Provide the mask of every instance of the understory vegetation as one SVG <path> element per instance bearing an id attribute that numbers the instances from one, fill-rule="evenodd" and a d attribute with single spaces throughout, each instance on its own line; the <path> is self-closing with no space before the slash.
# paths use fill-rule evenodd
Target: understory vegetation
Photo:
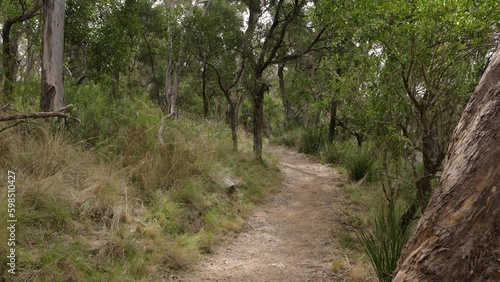
<path id="1" fill-rule="evenodd" d="M 93 85 L 74 89 L 74 97 L 67 99 L 77 106 L 81 123 L 60 128 L 60 122 L 51 125 L 35 122 L 24 123 L 6 134 L 0 134 L 0 167 L 16 172 L 16 216 L 19 220 L 17 233 L 18 281 L 150 281 L 168 278 L 171 271 L 186 269 L 203 254 L 210 253 L 216 243 L 229 237 L 240 229 L 253 204 L 263 199 L 280 184 L 280 175 L 273 159 L 266 158 L 266 167 L 254 159 L 248 141 L 242 140 L 240 151 L 232 153 L 230 132 L 222 122 L 180 118 L 166 120 L 162 145 L 158 140 L 161 112 L 144 97 L 128 97 L 115 101 L 102 97 Z M 7 260 L 3 255 L 1 271 L 6 276 Z M 229 179 L 237 185 L 230 188 L 224 179 Z M 7 242 L 6 232 L 1 232 L 1 240 Z M 2 173 L 0 181 L 7 183 L 6 174 Z M 1 254 L 7 253 L 6 244 L 2 244 Z M 0 201 L 7 202 L 6 194 L 2 193 Z M 3 212 L 1 220 L 6 222 L 7 214 Z"/>
<path id="2" fill-rule="evenodd" d="M 310 0 L 250 1 L 206 0 L 200 1 L 110 0 L 0 0 L 1 53 L 0 63 L 0 183 L 9 181 L 5 171 L 16 172 L 16 208 L 19 221 L 17 249 L 19 281 L 153 281 L 165 278 L 173 271 L 188 268 L 200 255 L 210 252 L 215 244 L 239 230 L 252 206 L 278 187 L 281 179 L 275 160 L 264 151 L 266 141 L 289 147 L 337 167 L 348 181 L 339 189 L 346 202 L 345 218 L 339 219 L 346 228 L 334 232 L 341 246 L 355 258 L 371 264 L 379 281 L 390 281 L 401 250 L 419 217 L 425 212 L 441 173 L 455 127 L 500 41 L 500 4 L 499 0 L 459 1 L 354 0 L 350 1 Z M 7 245 L 0 244 L 2 274 L 7 272 Z M 345 272 L 342 261 L 332 261 L 333 271 Z M 7 210 L 2 208 L 0 219 L 6 224 Z M 0 202 L 7 203 L 6 193 L 0 193 Z M 6 242 L 7 234 L 0 231 L 0 241 Z"/>
<path id="3" fill-rule="evenodd" d="M 335 142 L 328 142 L 325 134 L 318 130 L 313 133 L 309 131 L 294 130 L 276 137 L 273 142 L 277 144 L 295 148 L 321 161 L 335 166 L 338 171 L 345 175 L 347 181 L 339 187 L 342 197 L 339 201 L 345 202 L 346 206 L 343 216 L 339 220 L 344 229 L 334 231 L 332 235 L 338 242 L 338 248 L 344 251 L 348 258 L 337 258 L 332 261 L 332 271 L 345 274 L 347 278 L 353 281 L 370 281 L 371 277 L 376 277 L 380 281 L 391 281 L 392 274 L 395 269 L 401 253 L 409 238 L 418 212 L 414 211 L 417 199 L 413 186 L 411 167 L 402 160 L 394 163 L 387 163 L 384 159 L 383 151 L 374 147 L 373 143 L 368 142 L 359 148 L 356 140 L 341 132 L 342 136 Z M 396 178 L 383 172 L 390 171 L 400 176 Z M 350 267 L 350 260 L 355 260 L 354 268 Z M 315 150 L 307 150 L 303 148 L 315 148 Z M 366 267 L 370 263 L 373 268 Z"/>

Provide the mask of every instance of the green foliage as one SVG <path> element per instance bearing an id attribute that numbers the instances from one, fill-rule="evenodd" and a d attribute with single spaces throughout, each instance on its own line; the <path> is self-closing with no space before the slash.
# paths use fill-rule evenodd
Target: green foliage
<path id="1" fill-rule="evenodd" d="M 294 130 L 289 130 L 283 133 L 280 134 L 282 135 L 276 136 L 273 140 L 273 142 L 279 145 L 283 145 L 290 148 L 293 148 L 298 146 L 300 139 L 303 133 L 300 129 L 292 129 Z"/>
<path id="2" fill-rule="evenodd" d="M 166 120 L 163 144 L 159 144 L 157 134 L 161 116 L 159 109 L 145 98 L 130 98 L 125 95 L 120 99 L 111 99 L 101 93 L 99 85 L 88 84 L 76 89 L 68 98 L 76 107 L 74 114 L 82 120 L 81 124 L 72 125 L 68 131 L 53 132 L 36 124 L 23 125 L 8 135 L 0 134 L 0 166 L 22 173 L 23 181 L 16 187 L 22 196 L 17 203 L 24 228 L 20 229 L 18 252 L 26 254 L 20 262 L 27 270 L 38 268 L 36 280 L 113 280 L 118 277 L 130 280 L 139 280 L 150 274 L 152 269 L 184 269 L 195 261 L 200 254 L 209 252 L 222 237 L 240 228 L 242 219 L 252 202 L 261 200 L 280 183 L 279 171 L 272 161 L 266 161 L 266 165 L 255 161 L 247 141 L 243 140 L 240 152 L 226 154 L 232 149 L 229 129 L 222 123 L 181 118 Z M 238 183 L 238 190 L 230 196 L 222 178 L 229 177 Z M 79 238 L 79 251 L 69 245 L 75 236 Z M 26 128 L 32 132 L 26 136 Z M 2 174 L 0 180 L 7 181 Z M 4 194 L 0 199 L 6 201 Z"/>
<path id="3" fill-rule="evenodd" d="M 325 144 L 322 148 L 321 155 L 322 159 L 329 163 L 336 164 L 340 164 L 345 162 L 346 157 L 351 151 L 355 149 L 351 141 L 341 142 L 336 141 L 334 142 Z"/>
<path id="4" fill-rule="evenodd" d="M 47 129 L 39 121 L 30 121 L 0 134 L 0 167 L 14 168 L 23 173 L 22 197 L 19 201 L 22 222 L 20 252 L 25 273 L 35 273 L 35 280 L 73 281 L 90 280 L 137 280 L 154 271 L 146 268 L 146 263 L 162 269 L 184 269 L 201 253 L 209 252 L 222 234 L 238 230 L 244 212 L 254 202 L 261 200 L 279 183 L 278 171 L 270 159 L 263 165 L 255 161 L 245 140 L 240 151 L 231 154 L 230 134 L 224 121 L 227 105 L 217 83 L 230 85 L 244 44 L 256 45 L 248 49 L 254 58 L 244 58 L 247 71 L 255 64 L 264 67 L 243 73 L 241 84 L 234 86 L 243 96 L 240 121 L 250 133 L 253 107 L 246 88 L 257 71 L 262 75 L 259 79 L 270 89 L 264 98 L 265 117 L 272 132 L 280 132 L 284 122 L 283 108 L 287 105 L 287 132 L 273 138 L 274 142 L 311 154 L 320 154 L 325 161 L 345 166 L 351 180 L 376 180 L 379 168 L 377 154 L 384 154 L 384 172 L 391 179 L 382 179 L 396 201 L 415 202 L 414 181 L 425 174 L 438 174 L 426 171 L 414 153 L 423 151 L 422 136 L 429 136 L 433 144 L 427 152 L 438 167 L 459 116 L 482 71 L 499 25 L 500 1 L 416 1 L 392 0 L 316 1 L 295 19 L 284 36 L 285 43 L 276 51 L 272 46 L 278 37 L 262 38 L 271 26 L 261 21 L 254 31 L 248 31 L 249 41 L 245 41 L 243 12 L 248 6 L 237 1 L 212 1 L 206 7 L 204 2 L 177 1 L 169 8 L 157 1 L 67 0 L 65 23 L 65 102 L 75 105 L 71 115 L 82 121 L 68 120 L 64 124 L 55 122 Z M 40 16 L 23 23 L 14 25 L 11 38 L 19 46 L 13 108 L 20 113 L 39 111 L 40 83 L 35 74 L 40 65 L 36 58 L 29 64 L 30 56 L 40 51 Z M 387 279 L 398 251 L 385 252 L 401 245 L 383 237 L 398 238 L 396 221 L 400 216 L 393 206 L 374 215 L 374 231 L 360 235 L 378 263 L 379 274 Z M 179 117 L 166 120 L 162 145 L 157 136 L 162 115 L 156 104 L 163 91 L 168 60 L 176 64 L 180 74 Z M 306 124 L 321 128 L 328 122 L 332 98 L 338 102 L 336 139 L 348 140 L 354 136 L 363 136 L 378 149 L 356 147 L 352 142 L 326 143 L 326 132 L 320 129 L 297 129 Z M 34 1 L 0 1 L 0 23 L 32 8 Z M 196 120 L 203 109 L 201 71 L 205 62 L 214 66 L 205 70 L 205 90 L 210 108 L 209 120 Z M 238 183 L 236 195 L 228 195 L 220 179 L 228 175 Z M 269 57 L 270 65 L 283 64 L 285 89 L 278 83 L 274 68 L 262 65 Z M 354 198 L 363 201 L 363 187 L 345 189 Z M 83 234 L 97 234 L 95 238 L 69 243 L 71 238 Z M 325 31 L 311 52 L 307 48 L 324 25 Z M 363 223 L 349 219 L 350 225 L 359 226 Z M 277 31 L 288 21 L 279 21 Z M 118 94 L 111 97 L 110 87 Z M 56 243 L 52 233 L 60 235 Z M 34 249 L 31 242 L 41 242 Z M 292 6 L 285 4 L 283 12 Z"/>
<path id="5" fill-rule="evenodd" d="M 316 154 L 320 152 L 321 147 L 325 144 L 327 139 L 324 131 L 320 129 L 311 128 L 305 130 L 300 138 L 299 145 L 299 151 L 304 153 L 311 154 Z"/>
<path id="6" fill-rule="evenodd" d="M 393 205 L 388 205 L 382 204 L 374 213 L 371 220 L 372 226 L 370 231 L 359 230 L 357 235 L 377 274 L 379 281 L 391 281 L 393 272 L 396 268 L 398 260 L 405 245 L 408 240 L 411 233 L 409 228 L 403 230 L 401 227 L 401 220 L 402 212 Z"/>
<path id="7" fill-rule="evenodd" d="M 373 151 L 369 149 L 356 148 L 352 148 L 345 154 L 343 163 L 347 169 L 350 179 L 354 181 L 358 181 L 366 177 L 367 179 L 371 181 L 375 180 L 377 173 L 377 159 Z"/>
<path id="8" fill-rule="evenodd" d="M 133 98 L 129 96 L 125 96 L 118 99 L 111 97 L 105 87 L 101 84 L 86 84 L 82 86 L 74 86 L 67 88 L 66 102 L 75 106 L 73 114 L 80 119 L 81 124 L 75 124 L 70 128 L 77 140 L 82 140 L 93 146 L 98 144 L 102 145 L 115 145 L 120 136 L 120 131 L 127 131 L 134 127 L 139 127 L 150 128 L 156 124 L 161 115 L 153 105 L 146 106 L 145 102 L 142 97 Z M 132 137 L 140 139 L 142 135 Z M 129 125 L 128 129 L 124 128 L 123 125 Z"/>

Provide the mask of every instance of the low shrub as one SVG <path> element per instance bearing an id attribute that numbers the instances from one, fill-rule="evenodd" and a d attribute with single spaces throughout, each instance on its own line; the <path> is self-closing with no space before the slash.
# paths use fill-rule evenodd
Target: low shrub
<path id="1" fill-rule="evenodd" d="M 320 153 L 323 160 L 329 163 L 335 164 L 339 164 L 343 163 L 345 159 L 347 154 L 352 150 L 353 150 L 353 146 L 351 142 L 333 142 L 331 143 L 326 143 L 323 147 Z"/>
<path id="2" fill-rule="evenodd" d="M 320 129 L 308 129 L 301 135 L 299 145 L 299 152 L 305 153 L 308 154 L 315 154 L 319 153 L 321 148 L 326 142 L 326 136 L 322 130 Z"/>
<path id="3" fill-rule="evenodd" d="M 366 177 L 368 180 L 372 181 L 376 180 L 377 170 L 377 160 L 373 150 L 367 149 L 354 148 L 346 153 L 344 159 L 343 164 L 346 168 L 348 172 L 350 179 L 354 181 L 358 181 Z"/>
<path id="4" fill-rule="evenodd" d="M 290 148 L 296 147 L 298 146 L 301 134 L 301 131 L 297 129 L 293 130 L 290 130 L 282 134 L 275 138 L 273 142 L 278 145 L 283 145 Z"/>

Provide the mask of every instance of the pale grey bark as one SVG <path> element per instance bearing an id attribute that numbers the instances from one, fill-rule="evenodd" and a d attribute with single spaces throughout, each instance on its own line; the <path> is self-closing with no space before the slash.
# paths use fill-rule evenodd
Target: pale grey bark
<path id="1" fill-rule="evenodd" d="M 63 62 L 64 58 L 64 22 L 65 0 L 45 0 L 43 6 L 43 13 L 42 66 L 41 91 L 41 99 L 40 106 L 42 111 L 56 111 L 64 106 Z"/>

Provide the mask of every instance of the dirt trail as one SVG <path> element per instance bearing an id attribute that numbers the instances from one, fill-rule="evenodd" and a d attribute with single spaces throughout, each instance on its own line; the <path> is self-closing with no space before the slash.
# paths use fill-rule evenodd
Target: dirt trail
<path id="1" fill-rule="evenodd" d="M 272 199 L 256 208 L 254 213 L 249 220 L 248 225 L 235 239 L 221 246 L 211 255 L 207 257 L 196 267 L 177 281 L 298 281 L 343 281 L 344 279 L 330 272 L 332 255 L 335 251 L 331 244 L 331 230 L 335 224 L 335 219 L 342 208 L 334 205 L 342 205 L 335 202 L 337 197 L 336 185 L 340 178 L 334 169 L 310 160 L 307 156 L 279 147 L 271 147 L 267 149 L 280 156 L 281 160 L 280 168 L 285 176 L 284 183 L 280 191 L 274 195 Z"/>

